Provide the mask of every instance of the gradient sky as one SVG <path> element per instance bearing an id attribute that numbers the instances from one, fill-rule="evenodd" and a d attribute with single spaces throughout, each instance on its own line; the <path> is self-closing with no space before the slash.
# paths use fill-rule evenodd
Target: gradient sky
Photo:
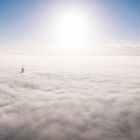
<path id="1" fill-rule="evenodd" d="M 101 37 L 99 42 L 110 44 L 136 45 L 140 45 L 140 0 L 83 0 L 79 1 L 69 0 L 0 0 L 0 46 L 4 48 L 4 47 L 8 48 L 26 46 L 30 45 L 31 46 L 44 46 L 49 44 L 50 38 L 50 26 L 54 10 L 57 14 L 58 7 L 63 9 L 64 8 L 71 7 L 71 5 L 83 6 L 87 9 L 93 24 L 96 23 L 93 28 L 94 36 L 91 40 L 94 42 L 96 34 Z M 95 33 L 94 31 L 94 27 L 95 29 L 97 25 L 98 27 Z M 91 29 L 92 31 L 92 26 Z"/>

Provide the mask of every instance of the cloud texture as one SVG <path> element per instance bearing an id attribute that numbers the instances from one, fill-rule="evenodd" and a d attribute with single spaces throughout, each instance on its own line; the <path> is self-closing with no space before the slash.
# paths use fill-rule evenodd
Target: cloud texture
<path id="1" fill-rule="evenodd" d="M 111 71 L 107 71 L 103 70 L 99 71 L 81 72 L 27 72 L 23 74 L 16 73 L 13 69 L 12 73 L 6 69 L 0 67 L 0 140 L 139 140 L 140 138 L 140 75 L 140 71 L 134 71 L 138 68 L 128 71 L 127 69 Z"/>

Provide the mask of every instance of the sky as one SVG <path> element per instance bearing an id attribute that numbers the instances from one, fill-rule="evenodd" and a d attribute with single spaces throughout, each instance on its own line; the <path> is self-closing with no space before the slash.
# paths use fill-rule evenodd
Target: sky
<path id="1" fill-rule="evenodd" d="M 50 50 L 53 52 L 71 50 L 76 51 L 84 51 L 96 46 L 139 46 L 140 44 L 139 38 L 140 38 L 140 0 L 0 0 L 0 50 L 21 51 L 35 51 L 40 52 L 44 51 L 49 52 Z"/>

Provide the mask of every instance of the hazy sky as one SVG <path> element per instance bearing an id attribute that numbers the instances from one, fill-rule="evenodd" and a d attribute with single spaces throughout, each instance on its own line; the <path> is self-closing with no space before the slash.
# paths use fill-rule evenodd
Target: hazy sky
<path id="1" fill-rule="evenodd" d="M 85 45 L 95 46 L 95 44 L 111 44 L 116 45 L 120 44 L 127 45 L 140 45 L 140 0 L 0 0 L 0 44 L 1 48 L 11 48 L 9 49 L 17 48 L 21 48 L 32 47 L 40 49 L 44 47 L 47 49 L 55 46 L 56 51 L 58 48 L 56 46 L 71 44 L 68 42 L 74 42 L 70 45 L 78 44 L 82 40 L 86 38 Z M 77 38 L 77 42 L 76 43 L 74 37 L 81 36 Z M 85 36 L 80 35 L 85 33 Z"/>

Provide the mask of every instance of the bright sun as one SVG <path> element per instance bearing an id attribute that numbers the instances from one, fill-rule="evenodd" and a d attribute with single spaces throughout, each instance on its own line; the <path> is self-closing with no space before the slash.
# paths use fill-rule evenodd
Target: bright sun
<path id="1" fill-rule="evenodd" d="M 67 8 L 67 9 L 57 14 L 57 16 L 55 18 L 53 26 L 53 36 L 57 42 L 63 49 L 68 50 L 74 50 L 81 49 L 84 43 L 89 39 L 90 29 L 90 25 L 88 17 L 86 14 L 87 13 L 81 10 L 83 9 L 77 8 Z"/>

